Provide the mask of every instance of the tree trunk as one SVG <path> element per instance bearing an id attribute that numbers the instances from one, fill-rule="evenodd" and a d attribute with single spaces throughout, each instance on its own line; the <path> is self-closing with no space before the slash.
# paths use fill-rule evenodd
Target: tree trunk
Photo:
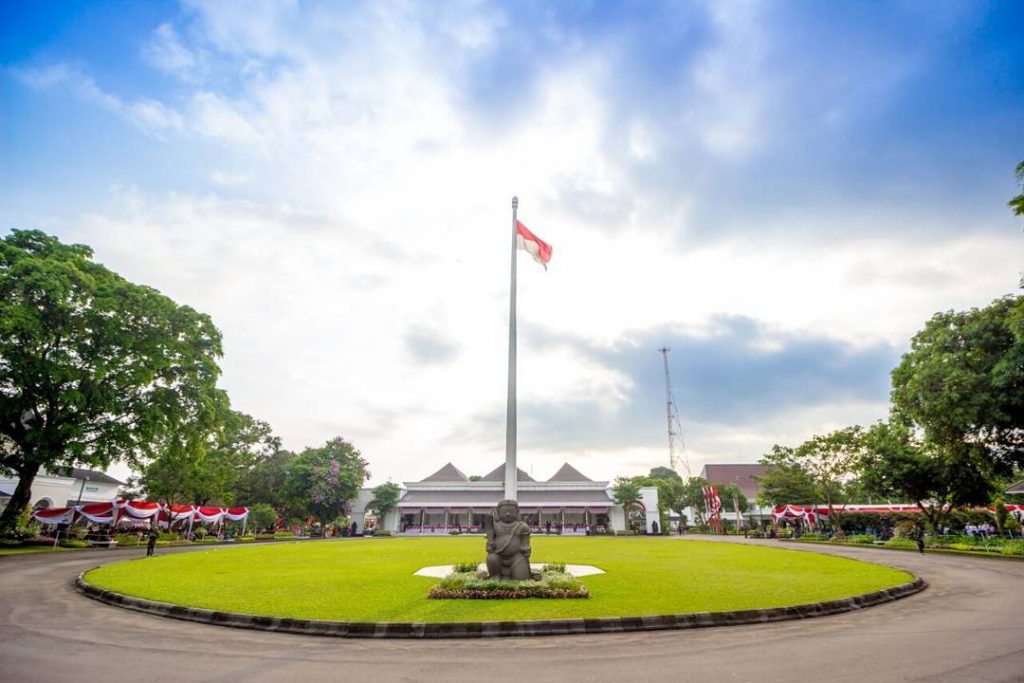
<path id="1" fill-rule="evenodd" d="M 22 514 L 31 503 L 31 487 L 40 468 L 40 464 L 26 464 L 19 474 L 19 482 L 7 506 L 0 515 L 0 533 L 13 532 L 17 527 Z"/>

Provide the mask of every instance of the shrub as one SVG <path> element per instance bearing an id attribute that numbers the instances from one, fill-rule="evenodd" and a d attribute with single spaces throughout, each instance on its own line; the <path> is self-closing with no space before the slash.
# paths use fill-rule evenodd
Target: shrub
<path id="1" fill-rule="evenodd" d="M 540 570 L 544 573 L 559 573 L 564 574 L 566 571 L 566 564 L 562 563 L 556 563 L 552 564 L 547 564 L 543 565 L 542 570 Z"/>
<path id="2" fill-rule="evenodd" d="M 375 530 L 373 534 L 375 536 L 384 537 L 388 537 L 392 536 L 390 531 L 382 530 Z"/>
<path id="3" fill-rule="evenodd" d="M 290 539 L 295 537 L 291 531 L 277 531 L 273 533 L 273 538 L 278 539 Z"/>
<path id="4" fill-rule="evenodd" d="M 821 533 L 813 532 L 807 532 L 800 535 L 799 538 L 801 540 L 805 540 L 816 541 L 825 540 L 823 535 Z M 839 537 L 834 539 L 838 542 L 844 541 L 843 537 Z"/>
<path id="5" fill-rule="evenodd" d="M 193 533 L 196 539 L 202 542 L 208 534 L 208 530 L 204 527 L 199 527 L 194 529 Z"/>
<path id="6" fill-rule="evenodd" d="M 453 566 L 453 573 L 461 573 L 476 572 L 479 565 L 479 562 L 465 562 L 463 563 L 458 563 Z"/>
<path id="7" fill-rule="evenodd" d="M 1000 550 L 1001 554 L 1012 556 L 1024 556 L 1024 541 L 1009 541 L 1002 546 Z"/>
<path id="8" fill-rule="evenodd" d="M 898 548 L 905 548 L 916 549 L 916 543 L 911 539 L 903 537 L 893 537 L 885 543 L 885 547 Z"/>
<path id="9" fill-rule="evenodd" d="M 431 589 L 429 595 L 430 599 L 509 599 L 532 598 L 589 598 L 589 591 L 583 583 L 574 577 L 563 573 L 545 573 L 540 580 L 512 581 L 478 578 L 471 573 L 453 573 L 443 579 Z"/>
<path id="10" fill-rule="evenodd" d="M 849 537 L 849 541 L 856 544 L 874 544 L 877 538 L 873 535 L 867 534 L 859 534 Z"/>
<path id="11" fill-rule="evenodd" d="M 79 539 L 66 539 L 60 542 L 60 546 L 66 548 L 84 548 L 89 547 L 87 541 Z"/>
<path id="12" fill-rule="evenodd" d="M 140 544 L 140 541 L 137 535 L 133 534 L 116 534 L 114 538 L 118 545 L 119 546 L 136 546 Z"/>

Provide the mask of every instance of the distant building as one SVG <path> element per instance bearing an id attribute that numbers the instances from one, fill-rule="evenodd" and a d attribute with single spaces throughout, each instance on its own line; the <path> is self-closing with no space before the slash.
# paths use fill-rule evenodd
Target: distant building
<path id="1" fill-rule="evenodd" d="M 382 522 L 378 520 L 379 527 L 390 532 L 412 535 L 446 534 L 453 530 L 480 531 L 484 515 L 493 513 L 496 505 L 504 496 L 504 465 L 499 466 L 478 480 L 473 481 L 452 464 L 448 464 L 420 481 L 404 482 L 404 491 L 396 510 L 391 511 Z M 564 534 L 585 534 L 588 529 L 625 530 L 628 525 L 626 512 L 611 499 L 608 482 L 591 480 L 566 462 L 552 477 L 545 481 L 536 481 L 522 469 L 518 470 L 518 500 L 522 517 L 535 531 L 560 530 Z M 638 507 L 646 511 L 646 528 L 650 532 L 652 522 L 657 521 L 657 488 L 645 486 Z M 363 493 L 356 500 L 352 514 L 358 525 L 371 497 Z"/>
<path id="2" fill-rule="evenodd" d="M 1024 495 L 1024 480 L 1021 480 L 1009 486 L 1005 491 L 1006 494 Z"/>
<path id="3" fill-rule="evenodd" d="M 30 503 L 33 508 L 65 507 L 79 503 L 111 502 L 116 500 L 119 488 L 124 483 L 103 472 L 80 468 L 69 468 L 58 470 L 53 471 L 40 470 L 33 482 L 30 495 Z M 0 509 L 6 506 L 18 485 L 18 479 L 0 476 Z"/>
<path id="4" fill-rule="evenodd" d="M 748 507 L 740 512 L 746 524 L 756 526 L 763 522 L 771 519 L 772 507 L 761 508 L 757 504 L 757 497 L 760 490 L 759 479 L 767 473 L 767 466 L 759 464 L 718 463 L 704 465 L 699 476 L 711 483 L 721 486 L 735 483 L 747 499 Z M 722 517 L 727 521 L 735 522 L 735 514 L 733 500 L 722 499 Z M 690 522 L 694 523 L 693 511 L 691 509 L 688 515 Z"/>

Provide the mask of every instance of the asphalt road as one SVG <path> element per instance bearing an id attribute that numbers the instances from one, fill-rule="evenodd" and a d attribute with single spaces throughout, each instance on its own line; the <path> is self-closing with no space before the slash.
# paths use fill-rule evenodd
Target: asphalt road
<path id="1" fill-rule="evenodd" d="M 898 566 L 921 576 L 931 585 L 926 591 L 897 602 L 836 616 L 766 625 L 623 634 L 458 641 L 348 640 L 241 630 L 171 620 L 107 606 L 77 595 L 69 583 L 79 572 L 105 562 L 142 554 L 144 549 L 0 557 L 0 681 L 60 683 L 64 681 L 215 683 L 282 681 L 313 683 L 320 681 L 631 681 L 872 682 L 911 681 L 999 683 L 1024 682 L 1024 562 L 863 549 L 799 546 L 808 549 Z M 778 546 L 779 541 L 750 541 Z"/>

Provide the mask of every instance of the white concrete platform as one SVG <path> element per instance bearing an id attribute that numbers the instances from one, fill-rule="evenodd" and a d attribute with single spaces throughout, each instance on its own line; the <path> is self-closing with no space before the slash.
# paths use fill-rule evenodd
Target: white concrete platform
<path id="1" fill-rule="evenodd" d="M 444 565 L 440 566 L 431 566 L 422 568 L 415 572 L 414 575 L 438 578 L 443 578 L 449 575 L 453 570 L 455 565 Z M 566 564 L 566 573 L 576 577 L 600 574 L 606 573 L 602 570 L 592 565 L 584 565 Z M 545 564 L 557 564 L 555 563 L 531 563 L 531 570 L 540 571 Z M 481 563 L 478 567 L 478 571 L 482 571 L 486 569 L 486 563 Z"/>

